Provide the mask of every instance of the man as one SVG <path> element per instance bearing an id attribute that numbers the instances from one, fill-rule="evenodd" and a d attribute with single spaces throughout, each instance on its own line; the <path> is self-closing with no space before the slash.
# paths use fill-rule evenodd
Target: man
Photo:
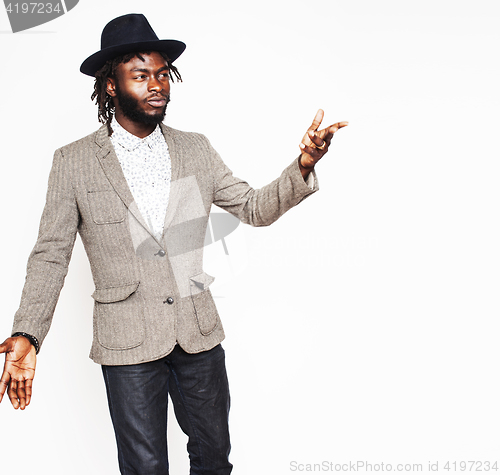
<path id="1" fill-rule="evenodd" d="M 202 270 L 202 253 L 210 207 L 213 203 L 253 226 L 266 226 L 318 189 L 314 166 L 327 151 L 334 133 L 348 123 L 341 122 L 318 131 L 323 114 L 320 110 L 300 143 L 301 153 L 275 181 L 257 191 L 233 175 L 203 135 L 175 130 L 162 124 L 169 98 L 170 80 L 182 78 L 173 63 L 185 49 L 184 43 L 173 40 L 159 40 L 144 16 L 135 14 L 114 19 L 102 30 L 101 49 L 82 63 L 81 72 L 96 78 L 94 93 L 103 125 L 98 131 L 55 152 L 38 239 L 29 259 L 20 307 L 15 317 L 12 335 L 0 347 L 7 357 L 0 383 L 0 402 L 6 390 L 14 409 L 25 409 L 31 399 L 36 356 L 47 333 L 67 270 L 76 236 L 79 232 L 91 265 L 95 285 L 94 336 L 90 357 L 102 366 L 110 410 L 117 441 L 121 474 L 168 475 L 166 428 L 167 400 L 170 393 L 178 423 L 189 438 L 188 447 L 192 474 L 230 474 L 232 467 L 228 460 L 230 447 L 228 427 L 229 395 L 223 349 L 224 332 L 209 288 L 214 279 Z"/>

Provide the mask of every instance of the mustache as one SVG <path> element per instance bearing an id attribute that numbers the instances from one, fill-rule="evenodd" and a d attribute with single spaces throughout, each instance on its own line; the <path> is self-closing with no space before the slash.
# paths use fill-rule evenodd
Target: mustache
<path id="1" fill-rule="evenodd" d="M 164 94 L 158 93 L 150 96 L 145 99 L 146 102 L 153 99 L 165 99 L 167 103 L 167 105 L 170 101 L 170 94 Z"/>

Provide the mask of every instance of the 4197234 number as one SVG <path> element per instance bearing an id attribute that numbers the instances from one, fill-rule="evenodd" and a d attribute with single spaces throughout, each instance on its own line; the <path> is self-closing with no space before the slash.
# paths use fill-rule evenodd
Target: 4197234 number
<path id="1" fill-rule="evenodd" d="M 495 472 L 499 470 L 497 461 L 452 461 L 454 462 L 449 461 L 443 466 L 443 470 L 455 472 L 461 471 L 462 472 L 466 471 L 471 472 L 487 472 L 491 471 Z"/>
<path id="2" fill-rule="evenodd" d="M 9 3 L 6 8 L 7 13 L 24 13 L 39 14 L 62 13 L 62 10 L 60 2 L 54 3 L 36 3 Z"/>

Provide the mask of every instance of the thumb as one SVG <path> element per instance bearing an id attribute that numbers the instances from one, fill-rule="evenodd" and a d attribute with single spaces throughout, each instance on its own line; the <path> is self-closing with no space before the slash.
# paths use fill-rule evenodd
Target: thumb
<path id="1" fill-rule="evenodd" d="M 8 338 L 1 344 L 0 345 L 0 353 L 6 353 L 12 351 L 14 347 L 14 344 L 12 338 Z"/>

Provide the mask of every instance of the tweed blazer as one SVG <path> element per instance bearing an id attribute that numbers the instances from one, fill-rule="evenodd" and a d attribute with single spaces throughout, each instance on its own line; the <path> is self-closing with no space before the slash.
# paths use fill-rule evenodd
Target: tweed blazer
<path id="1" fill-rule="evenodd" d="M 78 232 L 89 259 L 94 282 L 93 340 L 90 356 L 98 364 L 115 365 L 134 364 L 158 359 L 170 353 L 177 342 L 186 352 L 195 353 L 210 349 L 224 340 L 224 331 L 209 288 L 214 279 L 202 270 L 203 249 L 210 208 L 214 204 L 228 211 L 245 223 L 255 226 L 269 225 L 291 208 L 318 189 L 317 176 L 311 189 L 303 180 L 296 158 L 273 183 L 256 190 L 244 181 L 235 177 L 203 135 L 178 131 L 162 124 L 161 128 L 167 142 L 171 158 L 172 176 L 170 195 L 161 240 L 155 237 L 139 212 L 107 133 L 105 125 L 93 133 L 56 151 L 49 179 L 46 202 L 41 219 L 38 238 L 27 264 L 27 274 L 20 305 L 14 319 L 13 332 L 23 332 L 36 336 L 41 346 L 49 329 L 70 260 L 75 239 Z"/>

